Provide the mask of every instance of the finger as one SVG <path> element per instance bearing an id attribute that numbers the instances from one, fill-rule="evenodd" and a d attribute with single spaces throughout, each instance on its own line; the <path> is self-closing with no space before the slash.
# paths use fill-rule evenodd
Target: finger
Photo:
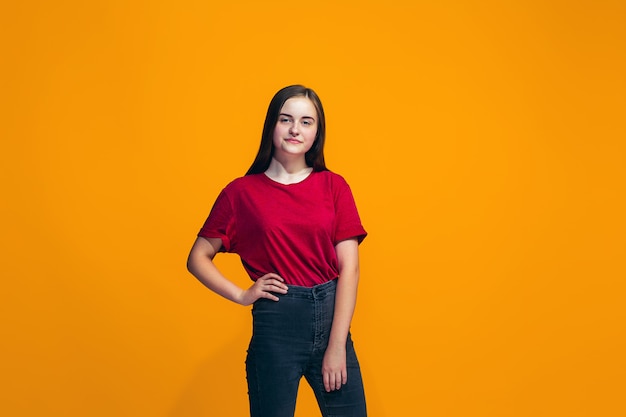
<path id="1" fill-rule="evenodd" d="M 264 291 L 261 293 L 261 297 L 264 298 L 266 298 L 276 302 L 280 300 L 279 299 L 278 297 L 274 295 L 269 292 Z"/>
<path id="2" fill-rule="evenodd" d="M 261 277 L 261 279 L 275 279 L 281 282 L 284 282 L 284 280 L 282 277 L 275 273 L 268 273 Z"/>
<path id="3" fill-rule="evenodd" d="M 282 294 L 286 294 L 288 290 L 285 285 L 278 282 L 271 280 L 273 281 L 265 281 L 260 284 L 260 287 L 261 291 L 274 292 L 280 293 Z"/>
<path id="4" fill-rule="evenodd" d="M 324 373 L 323 375 L 323 379 L 324 387 L 326 392 L 330 392 L 331 391 L 330 376 L 328 373 Z"/>
<path id="5" fill-rule="evenodd" d="M 266 284 L 271 287 L 279 289 L 282 292 L 287 292 L 288 288 L 288 286 L 282 282 L 276 279 L 271 278 L 265 281 Z"/>
<path id="6" fill-rule="evenodd" d="M 269 273 L 258 279 L 263 283 L 265 283 L 273 285 L 283 290 L 288 290 L 288 286 L 284 283 L 284 279 L 278 275 L 273 273 Z"/>
<path id="7" fill-rule="evenodd" d="M 347 376 L 347 370 L 342 370 L 341 376 L 342 384 L 344 385 L 346 384 L 348 379 Z"/>
<path id="8" fill-rule="evenodd" d="M 339 373 L 335 375 L 335 389 L 338 390 L 341 388 L 342 384 L 342 377 Z"/>
<path id="9" fill-rule="evenodd" d="M 282 290 L 288 291 L 288 286 L 282 281 L 282 277 L 281 280 L 274 280 L 273 283 L 274 285 Z"/>

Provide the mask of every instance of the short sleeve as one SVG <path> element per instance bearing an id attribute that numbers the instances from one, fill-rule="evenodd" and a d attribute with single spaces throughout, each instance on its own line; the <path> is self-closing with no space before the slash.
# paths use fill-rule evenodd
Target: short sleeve
<path id="1" fill-rule="evenodd" d="M 236 230 L 235 217 L 233 211 L 232 205 L 228 197 L 227 193 L 223 190 L 219 195 L 216 200 L 207 219 L 198 234 L 199 237 L 210 238 L 220 238 L 222 242 L 221 252 L 231 252 Z"/>
<path id="2" fill-rule="evenodd" d="M 334 244 L 347 239 L 356 238 L 360 244 L 368 234 L 362 225 L 353 195 L 348 184 L 341 178 L 340 182 L 335 195 L 335 219 Z"/>

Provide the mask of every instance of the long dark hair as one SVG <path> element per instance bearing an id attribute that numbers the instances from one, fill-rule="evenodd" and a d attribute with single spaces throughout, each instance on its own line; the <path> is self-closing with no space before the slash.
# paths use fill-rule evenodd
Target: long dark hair
<path id="1" fill-rule="evenodd" d="M 323 151 L 325 140 L 325 117 L 322 104 L 318 96 L 312 89 L 299 85 L 292 85 L 283 88 L 276 93 L 269 104 L 265 120 L 259 149 L 254 161 L 245 175 L 261 173 L 266 171 L 270 164 L 274 152 L 273 137 L 274 130 L 280 114 L 280 111 L 287 100 L 294 97 L 305 97 L 311 100 L 317 112 L 318 119 L 317 132 L 315 140 L 311 148 L 305 155 L 305 161 L 308 166 L 313 167 L 313 171 L 323 171 L 327 170 L 325 163 Z"/>

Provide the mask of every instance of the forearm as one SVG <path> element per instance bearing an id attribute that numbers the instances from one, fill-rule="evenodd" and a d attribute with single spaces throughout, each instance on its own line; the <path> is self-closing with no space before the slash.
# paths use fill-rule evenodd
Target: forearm
<path id="1" fill-rule="evenodd" d="M 336 290 L 334 315 L 329 340 L 329 347 L 336 348 L 345 348 L 346 342 L 355 308 L 359 278 L 360 273 L 359 268 L 358 243 L 356 239 L 350 239 L 339 243 L 336 247 L 339 270 L 339 276 Z"/>
<path id="2" fill-rule="evenodd" d="M 241 296 L 243 289 L 239 287 L 223 275 L 221 273 L 212 261 L 212 259 L 203 254 L 196 254 L 192 253 L 189 257 L 187 264 L 188 271 L 193 275 L 205 286 L 219 295 L 233 302 L 240 303 Z"/>
<path id="3" fill-rule="evenodd" d="M 218 269 L 212 261 L 222 244 L 220 239 L 210 239 L 198 238 L 194 243 L 187 260 L 187 268 L 191 274 L 195 276 L 202 284 L 214 292 L 223 297 L 234 302 L 241 304 L 243 290 L 225 277 Z"/>
<path id="4" fill-rule="evenodd" d="M 333 322 L 329 339 L 329 347 L 345 347 L 346 342 L 354 312 L 356 303 L 357 291 L 359 276 L 358 266 L 348 271 L 342 271 L 338 280 L 335 299 L 335 308 L 333 318 Z"/>
<path id="5" fill-rule="evenodd" d="M 213 258 L 222 245 L 221 239 L 213 238 L 206 239 L 202 238 L 197 238 L 188 257 L 187 268 L 201 283 L 214 292 L 229 300 L 245 306 L 253 303 L 260 298 L 266 298 L 275 301 L 279 301 L 275 293 L 285 294 L 288 288 L 281 277 L 274 273 L 268 273 L 258 278 L 251 287 L 245 290 L 239 287 L 224 276 L 220 272 L 213 262 Z"/>

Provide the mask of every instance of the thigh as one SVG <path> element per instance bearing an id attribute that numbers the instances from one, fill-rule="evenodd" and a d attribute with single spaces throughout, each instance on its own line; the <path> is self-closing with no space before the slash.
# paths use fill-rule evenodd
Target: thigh
<path id="1" fill-rule="evenodd" d="M 268 356 L 251 348 L 249 348 L 246 360 L 246 374 L 251 417 L 294 417 L 297 393 L 302 371 L 292 361 L 286 360 L 280 361 L 275 357 Z"/>
<path id="2" fill-rule="evenodd" d="M 282 298 L 278 303 L 268 300 L 260 300 L 253 306 L 253 335 L 248 350 L 246 361 L 246 371 L 251 417 L 293 417 L 295 409 L 298 386 L 309 358 L 312 347 L 310 326 L 311 314 L 306 305 L 294 299 Z"/>
<path id="3" fill-rule="evenodd" d="M 329 392 L 324 390 L 321 366 L 324 355 L 320 355 L 307 369 L 305 376 L 308 382 L 311 386 L 314 392 L 323 417 L 367 417 L 365 397 L 362 378 L 359 364 L 350 335 L 349 334 L 346 348 L 347 382 L 341 389 Z"/>

